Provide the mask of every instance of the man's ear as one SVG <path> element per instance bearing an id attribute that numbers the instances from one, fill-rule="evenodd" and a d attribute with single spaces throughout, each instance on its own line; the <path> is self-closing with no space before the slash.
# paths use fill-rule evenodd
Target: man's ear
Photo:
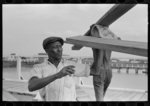
<path id="1" fill-rule="evenodd" d="M 48 50 L 48 49 L 46 48 L 44 49 L 47 54 Z"/>

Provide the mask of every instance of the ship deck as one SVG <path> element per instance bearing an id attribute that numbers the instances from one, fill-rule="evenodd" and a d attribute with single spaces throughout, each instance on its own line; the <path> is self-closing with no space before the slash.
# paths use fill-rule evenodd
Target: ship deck
<path id="1" fill-rule="evenodd" d="M 33 101 L 37 93 L 38 92 L 29 92 L 27 88 L 27 81 L 9 80 L 3 80 L 3 101 Z M 146 91 L 134 90 L 120 89 L 112 88 L 108 88 L 108 89 L 104 98 L 104 101 L 147 101 L 148 99 L 148 93 Z M 83 86 L 76 87 L 77 95 L 77 101 L 95 101 L 95 98 L 94 91 L 93 87 L 89 86 Z"/>

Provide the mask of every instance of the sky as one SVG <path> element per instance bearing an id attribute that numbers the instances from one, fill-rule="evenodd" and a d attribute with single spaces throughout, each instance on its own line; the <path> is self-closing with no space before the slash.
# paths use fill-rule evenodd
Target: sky
<path id="1" fill-rule="evenodd" d="M 61 37 L 65 40 L 68 37 L 82 35 L 84 35 L 92 24 L 96 23 L 114 4 L 3 4 L 2 9 L 3 18 L 2 16 L 3 34 L 3 56 L 7 56 L 12 53 L 16 53 L 17 55 L 26 56 L 31 56 L 39 54 L 37 53 L 45 52 L 42 47 L 42 43 L 44 39 L 50 36 L 57 36 Z M 132 41 L 148 42 L 148 4 L 138 4 L 130 10 L 111 25 L 109 27 L 112 32 L 113 32 L 123 40 Z M 92 52 L 91 48 L 85 47 L 78 51 L 71 50 L 72 44 L 64 44 L 63 49 L 63 53 L 72 56 L 92 56 Z M 121 58 L 145 58 L 145 57 L 116 52 L 112 52 L 112 57 Z"/>

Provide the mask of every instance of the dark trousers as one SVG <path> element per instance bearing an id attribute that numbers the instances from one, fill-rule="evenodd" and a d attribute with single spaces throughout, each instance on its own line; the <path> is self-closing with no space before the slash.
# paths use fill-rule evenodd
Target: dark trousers
<path id="1" fill-rule="evenodd" d="M 94 87 L 95 95 L 97 101 L 103 101 L 106 91 L 111 81 L 112 75 L 112 70 L 110 69 L 105 69 L 103 70 L 99 70 L 102 72 L 98 75 L 93 75 L 93 83 Z"/>

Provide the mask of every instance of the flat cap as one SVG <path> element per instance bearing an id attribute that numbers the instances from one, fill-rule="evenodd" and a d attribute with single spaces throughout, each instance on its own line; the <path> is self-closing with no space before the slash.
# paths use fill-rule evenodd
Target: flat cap
<path id="1" fill-rule="evenodd" d="M 46 46 L 51 43 L 53 43 L 57 41 L 58 41 L 63 45 L 64 44 L 64 40 L 60 37 L 49 37 L 43 40 L 43 48 L 46 49 Z"/>

